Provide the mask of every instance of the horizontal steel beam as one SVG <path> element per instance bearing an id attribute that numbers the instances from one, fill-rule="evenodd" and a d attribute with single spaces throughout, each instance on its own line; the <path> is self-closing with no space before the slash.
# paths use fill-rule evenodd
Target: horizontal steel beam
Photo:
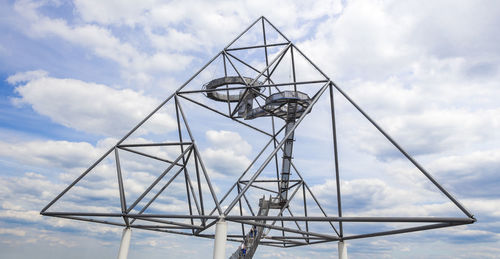
<path id="1" fill-rule="evenodd" d="M 150 229 L 154 228 L 155 229 L 191 229 L 195 228 L 196 229 L 195 227 L 175 226 L 157 225 L 136 225 L 138 224 L 132 226 L 136 228 L 146 229 Z M 197 228 L 199 228 L 198 226 Z"/>
<path id="2" fill-rule="evenodd" d="M 253 221 L 238 220 L 230 219 L 229 220 L 229 216 L 226 216 L 225 219 L 227 221 L 232 221 L 238 223 L 243 223 L 243 224 L 259 226 L 266 228 L 278 230 L 295 233 L 299 234 L 310 235 L 327 239 L 334 240 L 340 240 L 337 236 L 333 236 L 331 235 L 313 232 L 308 232 L 300 230 L 285 227 L 281 227 L 273 225 L 266 224 Z"/>
<path id="3" fill-rule="evenodd" d="M 469 224 L 470 224 L 474 222 L 470 222 L 466 223 L 442 223 L 434 224 L 423 226 L 407 228 L 388 231 L 379 232 L 366 234 L 355 235 L 344 237 L 343 240 L 359 239 L 364 238 L 374 237 L 381 236 L 392 235 L 420 231 L 433 229 L 447 227 Z"/>
<path id="4" fill-rule="evenodd" d="M 476 221 L 470 218 L 448 217 L 317 217 L 313 216 L 305 217 L 300 216 L 292 217 L 268 216 L 231 216 L 229 215 L 225 217 L 228 220 L 268 220 L 291 221 L 318 221 L 329 222 L 327 221 L 336 222 L 392 222 L 396 223 L 413 222 L 439 222 L 462 223 L 472 223 Z"/>
<path id="5" fill-rule="evenodd" d="M 191 142 L 170 142 L 166 143 L 148 143 L 130 144 L 121 144 L 116 146 L 120 148 L 125 147 L 140 147 L 159 146 L 169 146 L 186 145 L 190 145 L 193 143 Z"/>
<path id="6" fill-rule="evenodd" d="M 263 183 L 272 183 L 279 182 L 282 180 L 256 180 L 252 182 L 256 183 L 260 182 Z M 249 182 L 248 180 L 240 180 L 239 183 L 245 184 Z M 302 180 L 289 180 L 289 182 L 302 182 Z"/>
<path id="7" fill-rule="evenodd" d="M 203 227 L 203 226 L 188 224 L 180 222 L 171 221 L 159 219 L 145 218 L 141 218 L 136 220 L 139 220 L 158 223 L 170 225 L 174 225 L 188 228 L 197 229 L 202 229 Z M 130 225 L 137 226 L 137 224 L 132 224 Z"/>
<path id="8" fill-rule="evenodd" d="M 248 127 L 264 134 L 268 136 L 273 137 L 273 135 L 265 131 L 246 123 L 232 117 L 206 105 L 196 101 L 180 94 L 178 96 L 184 99 L 200 106 L 216 113 L 234 121 L 239 123 Z"/>
<path id="9" fill-rule="evenodd" d="M 321 217 L 313 216 L 305 217 L 299 216 L 291 217 L 269 216 L 244 216 L 229 215 L 225 216 L 225 220 L 259 220 L 298 221 L 339 222 L 365 222 L 408 223 L 415 222 L 413 223 L 436 222 L 459 223 L 467 224 L 476 222 L 475 219 L 459 217 Z M 220 216 L 210 215 L 179 215 L 157 214 L 135 214 L 113 213 L 98 213 L 76 212 L 45 212 L 41 215 L 50 216 L 85 216 L 108 217 L 120 217 L 143 218 L 182 218 L 191 219 L 189 218 L 198 219 L 218 219 Z"/>
<path id="10" fill-rule="evenodd" d="M 122 146 L 123 147 L 117 147 L 121 150 L 122 150 L 146 157 L 160 161 L 165 162 L 171 164 L 173 164 L 173 161 L 166 159 L 161 158 L 156 156 L 151 155 L 141 152 L 131 149 L 127 148 Z M 179 163 L 175 163 L 175 165 L 180 166 L 182 167 L 183 165 Z"/>
<path id="11" fill-rule="evenodd" d="M 48 215 L 51 216 L 61 218 L 69 219 L 74 220 L 84 221 L 88 222 L 104 224 L 117 226 L 126 227 L 126 224 L 118 223 L 102 220 L 90 219 L 86 218 L 82 218 L 74 216 L 53 215 Z"/>
<path id="12" fill-rule="evenodd" d="M 316 240 L 325 240 L 324 238 L 318 237 L 313 237 L 295 236 L 266 236 L 261 239 L 271 239 L 275 240 L 288 239 L 298 239 L 303 240 L 307 239 Z"/>
<path id="13" fill-rule="evenodd" d="M 278 46 L 282 46 L 287 45 L 290 43 L 288 42 L 284 43 L 278 43 L 274 44 L 260 45 L 251 46 L 243 47 L 232 48 L 224 49 L 227 51 L 244 50 L 258 48 L 271 47 Z"/>

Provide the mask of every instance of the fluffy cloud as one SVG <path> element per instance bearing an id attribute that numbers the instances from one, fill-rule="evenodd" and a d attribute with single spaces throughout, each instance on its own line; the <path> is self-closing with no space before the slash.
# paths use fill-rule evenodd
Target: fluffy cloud
<path id="1" fill-rule="evenodd" d="M 458 7 L 444 16 L 434 5 L 416 9 L 416 3 L 403 4 L 392 1 L 354 1 L 347 3 L 340 16 L 330 18 L 321 23 L 314 37 L 298 44 L 312 60 L 328 74 L 383 128 L 413 155 L 424 155 L 448 151 L 458 152 L 462 149 L 498 145 L 499 134 L 495 130 L 500 122 L 498 107 L 490 97 L 500 95 L 497 83 L 499 76 L 497 67 L 499 56 L 488 35 L 495 35 L 493 16 L 498 11 L 496 7 L 489 10 L 483 5 L 477 9 L 466 5 Z M 337 105 L 339 131 L 355 145 L 361 146 L 364 151 L 382 158 L 396 154 L 396 149 L 390 146 L 383 146 L 386 141 L 373 127 L 368 127 L 360 121 L 361 116 L 342 98 L 338 98 Z M 453 22 L 458 13 L 468 14 L 457 24 Z M 446 5 L 446 0 L 437 5 Z M 483 52 L 492 53 L 486 56 Z"/>
<path id="2" fill-rule="evenodd" d="M 202 157 L 207 164 L 209 168 L 218 174 L 233 175 L 237 175 L 243 172 L 246 167 L 251 163 L 247 156 L 249 155 L 253 147 L 241 137 L 238 133 L 229 131 L 213 131 L 211 130 L 206 132 L 206 137 L 213 148 L 208 148 L 202 151 Z"/>
<path id="3" fill-rule="evenodd" d="M 81 230 L 81 223 L 55 218 L 43 218 L 39 213 L 40 209 L 51 199 L 65 186 L 57 183 L 39 174 L 33 173 L 27 173 L 21 176 L 11 177 L 0 177 L 0 184 L 9 187 L 1 189 L 0 194 L 4 199 L 0 205 L 0 225 L 4 225 L 8 224 L 9 228 L 0 228 L 0 236 L 11 235 L 22 237 L 22 240 L 15 238 L 9 238 L 13 243 L 10 245 L 25 245 L 30 243 L 35 244 L 41 242 L 46 242 L 56 246 L 68 246 L 73 247 L 77 243 L 73 240 L 66 240 L 55 234 L 54 231 L 66 230 L 73 233 Z M 86 230 L 93 238 L 118 236 L 119 230 L 102 225 L 90 225 Z M 85 205 L 81 204 L 73 204 L 67 209 L 79 208 L 85 210 Z"/>
<path id="4" fill-rule="evenodd" d="M 153 98 L 145 96 L 138 92 L 129 89 L 117 90 L 101 84 L 91 83 L 73 79 L 63 79 L 51 77 L 40 71 L 16 74 L 7 78 L 10 83 L 26 82 L 17 86 L 15 91 L 22 97 L 12 99 L 16 105 L 28 104 L 39 114 L 47 116 L 55 122 L 74 129 L 91 133 L 118 137 L 124 134 L 156 107 L 159 101 Z M 154 133 L 173 130 L 175 126 L 175 120 L 166 113 L 157 113 L 150 129 Z"/>
<path id="5" fill-rule="evenodd" d="M 484 150 L 469 152 L 464 152 L 459 155 L 442 155 L 435 158 L 429 167 L 436 171 L 436 175 L 445 180 L 451 186 L 453 191 L 457 193 L 463 197 L 476 198 L 482 197 L 486 199 L 491 199 L 497 197 L 500 180 L 497 173 L 500 169 L 500 150 L 495 149 Z"/>
<path id="6" fill-rule="evenodd" d="M 177 48 L 192 49 L 193 43 L 203 49 L 219 44 L 224 44 L 245 27 L 248 22 L 262 15 L 272 17 L 272 21 L 283 25 L 283 29 L 292 37 L 300 37 L 308 34 L 312 26 L 310 19 L 338 14 L 342 9 L 341 1 L 326 0 L 322 1 L 316 1 L 312 4 L 308 3 L 297 3 L 291 4 L 285 1 L 270 2 L 266 1 L 245 1 L 241 2 L 223 1 L 200 2 L 196 1 L 172 1 L 167 4 L 160 1 L 143 1 L 139 4 L 127 1 L 116 1 L 104 3 L 99 1 L 75 1 L 76 9 L 85 21 L 99 23 L 105 25 L 145 26 L 150 31 L 149 35 L 154 39 L 162 38 L 170 47 Z M 179 46 L 174 44 L 179 37 L 187 39 L 195 39 L 203 44 L 187 42 Z M 155 29 L 161 31 L 168 28 L 165 36 L 155 33 L 150 33 Z M 220 24 L 224 24 L 225 33 L 219 37 L 214 35 L 220 35 Z M 180 24 L 181 30 L 171 28 Z M 268 7 L 263 10 L 262 5 L 266 5 Z M 306 8 L 309 12 L 300 12 Z M 297 18 L 290 20 L 292 16 Z"/>
<path id="7" fill-rule="evenodd" d="M 48 167 L 69 168 L 81 167 L 88 166 L 92 161 L 92 160 L 97 158 L 100 153 L 104 152 L 103 149 L 97 149 L 89 143 L 85 142 L 53 141 L 35 141 L 20 143 L 9 143 L 1 141 L 0 144 L 0 156 L 14 159 L 25 165 L 32 165 Z"/>
<path id="8" fill-rule="evenodd" d="M 20 72 L 10 76 L 7 78 L 7 82 L 13 85 L 19 83 L 26 82 L 46 77 L 48 76 L 48 72 L 43 70 L 34 70 L 32 71 Z"/>
<path id="9" fill-rule="evenodd" d="M 44 3 L 34 3 L 30 1 L 19 1 L 15 3 L 14 9 L 27 20 L 27 26 L 23 28 L 30 37 L 44 38 L 45 37 L 57 37 L 74 45 L 86 48 L 92 51 L 92 53 L 101 58 L 108 59 L 117 63 L 122 67 L 122 74 L 124 78 L 142 83 L 149 83 L 153 80 L 152 75 L 167 71 L 180 71 L 192 62 L 193 57 L 165 51 L 156 51 L 152 53 L 143 52 L 140 46 L 135 46 L 129 42 L 125 42 L 115 35 L 110 29 L 94 24 L 70 25 L 65 19 L 54 19 L 47 16 L 43 15 L 39 9 L 43 7 Z M 117 13 L 116 8 L 121 5 L 111 5 L 113 8 L 113 13 Z M 129 9 L 139 10 L 135 5 Z M 105 8 L 99 8 L 100 12 L 106 10 Z"/>
<path id="10" fill-rule="evenodd" d="M 234 154 L 249 155 L 253 147 L 236 132 L 227 131 L 221 130 L 223 131 L 216 131 L 210 130 L 206 132 L 206 136 L 211 145 L 218 149 L 232 149 Z"/>
<path id="11" fill-rule="evenodd" d="M 322 22 L 313 38 L 300 44 L 322 68 L 336 75 L 337 80 L 357 78 L 368 80 L 379 79 L 383 80 L 391 76 L 410 72 L 412 64 L 416 64 L 429 57 L 435 57 L 442 59 L 457 57 L 465 57 L 474 64 L 478 61 L 485 61 L 485 51 L 496 53 L 486 59 L 498 59 L 498 55 L 489 35 L 496 35 L 494 24 L 496 20 L 495 15 L 498 11 L 497 7 L 488 8 L 486 3 L 469 3 L 454 7 L 452 11 L 444 13 L 438 6 L 447 6 L 450 1 L 442 1 L 436 5 L 428 5 L 420 6 L 418 2 L 406 3 L 400 3 L 396 1 L 381 1 L 377 2 L 360 0 L 348 2 L 339 17 L 332 17 Z M 457 15 L 462 17 L 461 21 L 456 20 Z M 327 50 L 329 55 L 323 55 Z"/>
<path id="12" fill-rule="evenodd" d="M 437 189 L 432 191 L 424 189 L 419 189 L 419 185 L 403 188 L 388 184 L 380 179 L 372 178 L 366 178 L 347 181 L 341 181 L 341 188 L 343 215 L 360 216 L 438 216 L 448 212 L 448 216 L 457 214 L 449 204 L 437 193 Z M 336 210 L 336 188 L 335 181 L 331 180 L 327 180 L 324 184 L 315 185 L 311 187 L 313 193 L 320 199 L 320 203 Z"/>

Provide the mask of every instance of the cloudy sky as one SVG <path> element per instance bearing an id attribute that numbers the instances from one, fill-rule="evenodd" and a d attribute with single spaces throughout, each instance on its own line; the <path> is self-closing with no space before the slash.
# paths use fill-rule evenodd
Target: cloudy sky
<path id="1" fill-rule="evenodd" d="M 500 49 L 500 4 L 495 1 L 292 1 L 167 1 L 27 0 L 0 2 L 0 210 L 0 258 L 113 258 L 117 253 L 121 232 L 120 228 L 39 216 L 39 211 L 67 185 L 251 23 L 263 14 L 272 22 L 474 214 L 479 221 L 474 225 L 347 242 L 351 258 L 497 258 L 500 253 Z M 346 216 L 464 216 L 340 96 L 336 93 L 342 196 Z M 190 122 L 217 193 L 220 197 L 262 147 L 262 136 L 226 121 L 216 124 L 214 115 L 202 116 L 185 102 L 186 110 L 192 109 Z M 297 131 L 294 160 L 314 193 L 333 217 L 336 208 L 328 113 L 328 99 L 322 99 Z M 129 258 L 210 258 L 213 240 L 137 231 L 133 232 Z M 103 182 L 91 190 L 83 186 L 78 201 L 69 200 L 67 205 L 95 209 L 110 206 L 107 202 L 116 197 L 116 187 L 105 183 L 111 164 L 103 164 L 100 170 Z M 289 249 L 259 248 L 258 258 L 336 258 L 336 243 Z M 136 163 L 124 164 L 134 172 L 126 182 L 132 196 L 150 181 L 155 165 Z M 140 141 L 163 130 L 175 133 L 175 119 L 166 112 L 162 113 L 133 139 Z M 346 232 L 356 234 L 371 229 L 389 229 L 394 226 L 358 226 L 346 224 Z M 166 200 L 163 209 L 178 212 L 184 201 L 174 195 Z M 215 71 L 201 75 L 199 84 L 214 78 Z M 238 243 L 228 243 L 227 253 L 235 249 Z M 290 70 L 284 69 L 282 73 L 285 78 Z"/>

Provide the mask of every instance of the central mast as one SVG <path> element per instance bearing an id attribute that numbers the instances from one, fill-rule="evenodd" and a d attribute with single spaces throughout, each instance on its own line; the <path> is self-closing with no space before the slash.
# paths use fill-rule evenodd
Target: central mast
<path id="1" fill-rule="evenodd" d="M 311 100 L 307 94 L 297 91 L 283 91 L 266 96 L 261 93 L 261 87 L 263 83 L 250 79 L 252 78 L 237 76 L 228 76 L 220 78 L 214 79 L 203 86 L 204 89 L 213 91 L 207 93 L 207 97 L 213 100 L 221 102 L 237 102 L 235 110 L 239 111 L 237 117 L 249 120 L 264 117 L 273 116 L 285 120 L 285 136 L 288 136 L 283 147 L 281 172 L 278 187 L 277 196 L 267 199 L 264 197 L 260 199 L 258 216 L 267 216 L 270 209 L 279 209 L 283 210 L 288 204 L 288 194 L 291 170 L 294 136 L 294 131 L 296 119 L 301 116 L 306 109 L 310 105 Z M 242 244 L 231 256 L 230 259 L 245 258 L 252 258 L 259 244 L 260 240 L 263 236 L 264 227 L 257 227 L 253 226 L 251 231 L 246 235 Z M 245 89 L 240 90 L 238 94 L 232 94 L 216 91 L 215 90 L 220 87 L 234 84 L 245 85 Z M 255 101 L 257 96 L 265 96 L 265 103 L 262 105 Z M 265 223 L 264 219 L 254 221 L 261 224 Z M 258 106 L 254 108 L 254 103 Z"/>

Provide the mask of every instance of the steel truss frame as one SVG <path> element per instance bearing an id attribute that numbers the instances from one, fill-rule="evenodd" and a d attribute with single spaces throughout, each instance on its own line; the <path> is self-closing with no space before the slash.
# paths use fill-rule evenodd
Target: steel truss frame
<path id="1" fill-rule="evenodd" d="M 228 236 L 228 240 L 240 242 L 245 238 L 245 226 L 259 226 L 280 231 L 282 236 L 264 236 L 260 244 L 278 247 L 294 247 L 321 243 L 390 235 L 469 224 L 476 222 L 473 215 L 441 185 L 355 102 L 272 24 L 264 17 L 260 17 L 247 28 L 157 107 L 40 211 L 42 215 L 167 233 L 211 238 L 215 235 L 202 233 L 210 228 L 222 217 L 227 221 L 241 224 L 241 234 Z M 351 104 L 431 182 L 464 213 L 465 217 L 342 217 L 342 209 L 334 95 L 337 92 Z M 292 161 L 292 168 L 300 180 L 290 180 L 290 198 L 277 216 L 256 216 L 246 194 L 250 188 L 255 188 L 276 194 L 280 192 L 257 185 L 260 183 L 276 183 L 279 189 L 279 171 L 276 180 L 259 180 L 259 176 L 267 165 L 273 160 L 278 169 L 278 152 L 282 151 L 285 141 L 301 123 L 317 102 L 326 92 L 330 101 L 332 140 L 334 148 L 334 158 L 338 214 L 334 217 L 329 217 Z M 217 198 L 180 101 L 181 99 L 200 106 L 267 136 L 269 140 L 247 168 L 221 199 Z M 222 112 L 191 98 L 190 94 L 206 93 L 216 91 L 226 91 L 229 96 L 229 90 L 252 91 L 257 88 L 278 90 L 282 86 L 293 86 L 295 91 L 302 85 L 322 84 L 304 113 L 298 119 L 292 130 L 279 139 L 278 136 L 285 128 L 275 129 L 275 118 L 271 116 L 272 132 L 261 129 L 242 120 L 235 115 L 242 100 L 233 107 L 227 102 L 228 112 Z M 63 196 L 95 167 L 114 151 L 117 170 L 121 208 L 121 213 L 63 212 L 51 212 L 47 210 Z M 168 168 L 164 170 L 140 196 L 128 206 L 125 197 L 118 150 L 130 152 L 169 164 Z M 175 105 L 177 126 L 179 133 L 179 142 L 132 144 L 122 144 L 130 136 L 169 101 L 173 101 Z M 148 214 L 144 212 L 170 184 L 176 177 L 184 172 L 190 215 Z M 238 87 L 210 89 L 182 90 L 198 75 L 222 55 L 224 70 L 227 77 L 227 65 L 231 66 L 246 85 Z M 357 235 L 344 235 L 343 222 L 425 223 L 426 225 Z M 310 81 L 297 81 L 295 74 L 294 52 L 307 60 L 324 78 Z M 131 149 L 135 147 L 146 147 L 149 146 L 179 146 L 182 152 L 174 161 L 154 156 Z M 289 50 L 292 58 L 293 83 L 274 83 L 271 77 Z M 262 26 L 264 44 L 244 47 L 230 47 L 243 35 L 260 22 Z M 260 70 L 234 55 L 234 51 L 254 49 L 265 49 L 265 68 Z M 302 192 L 304 212 L 304 216 L 294 216 L 288 207 L 289 203 L 298 192 Z M 153 189 L 167 175 L 171 178 L 147 203 L 138 213 L 130 213 Z M 208 185 L 215 207 L 208 214 L 205 208 L 200 181 L 203 177 Z M 258 169 L 247 180 L 243 179 L 272 142 L 274 148 Z M 312 232 L 309 228 L 309 222 L 328 222 L 332 229 L 328 234 Z M 267 44 L 265 30 L 270 26 L 286 41 L 281 43 Z M 258 74 L 249 85 L 233 62 L 237 62 Z M 306 195 L 309 195 L 324 216 L 308 216 Z M 191 182 L 186 165 L 190 159 L 194 160 L 197 179 L 196 185 Z M 285 46 L 273 59 L 269 61 L 268 47 Z M 220 206 L 234 189 L 238 193 L 225 210 Z M 102 217 L 123 218 L 123 224 L 98 219 Z M 191 139 L 183 141 L 181 131 L 183 123 Z M 242 215 L 243 204 L 247 204 L 252 216 Z M 284 227 L 284 222 L 294 222 L 297 228 Z M 237 205 L 240 215 L 229 214 Z M 264 85 L 252 86 L 262 77 Z M 187 219 L 190 223 L 177 222 L 173 219 Z M 292 216 L 283 216 L 285 209 Z M 255 220 L 264 220 L 271 223 L 259 223 Z M 332 223 L 338 223 L 338 230 Z M 298 223 L 303 223 L 304 229 Z"/>

